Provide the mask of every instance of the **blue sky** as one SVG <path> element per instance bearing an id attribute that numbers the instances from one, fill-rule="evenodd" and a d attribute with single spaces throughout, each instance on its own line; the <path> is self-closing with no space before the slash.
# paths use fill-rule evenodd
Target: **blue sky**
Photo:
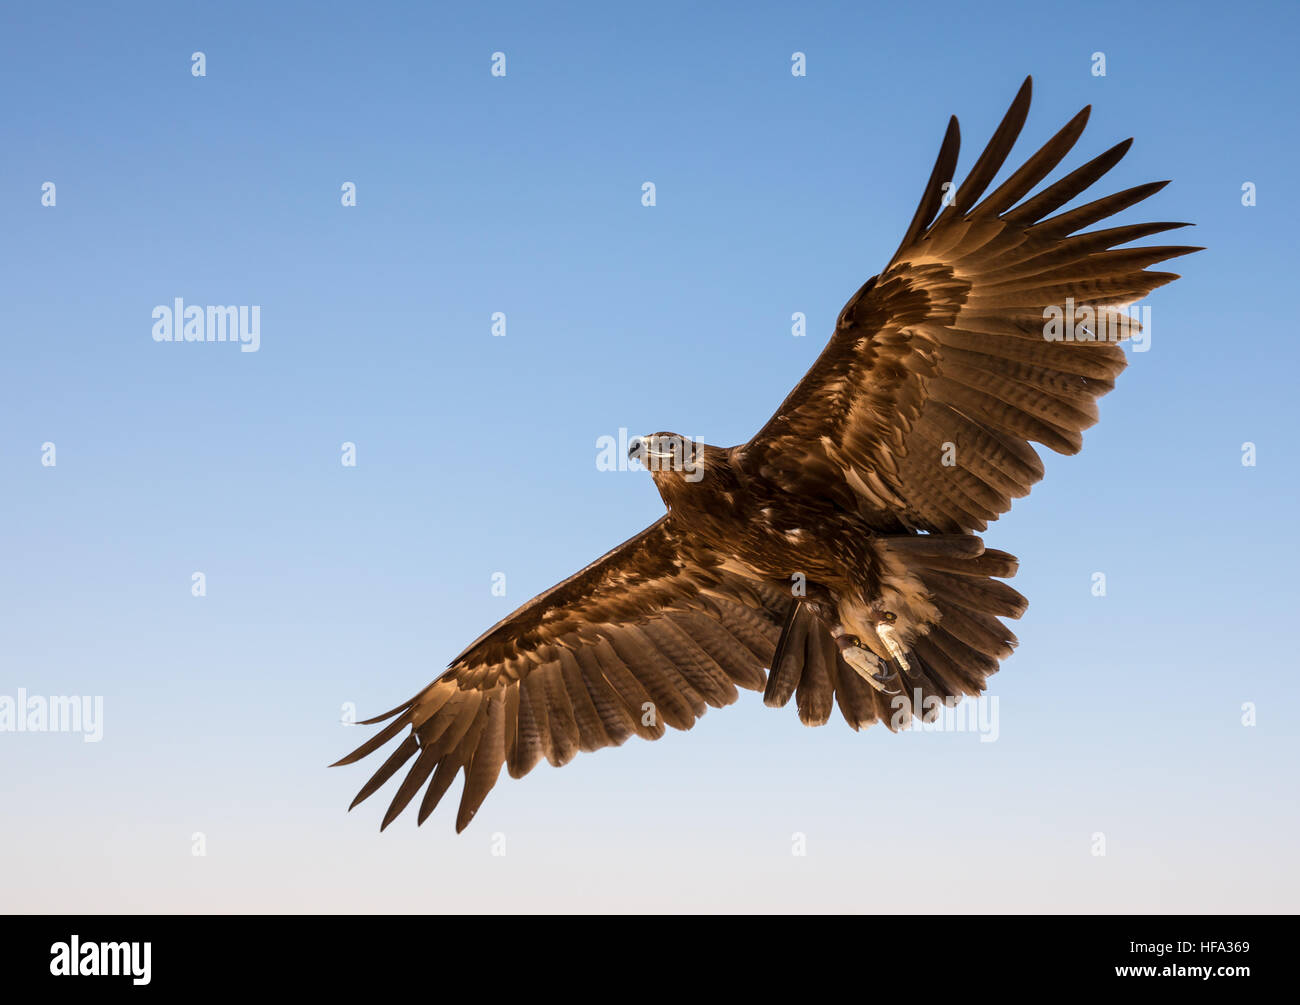
<path id="1" fill-rule="evenodd" d="M 1299 903 L 1294 538 L 1287 525 L 1297 491 L 1292 293 L 1297 138 L 1281 108 L 1296 93 L 1295 10 L 1277 5 L 992 4 L 850 9 L 847 5 L 658 6 L 627 13 L 604 5 L 253 5 L 9 6 L 0 18 L 0 225 L 6 331 L 0 383 L 2 694 L 102 695 L 104 737 L 0 732 L 8 812 L 0 852 L 25 866 L 0 895 L 0 908 L 42 911 L 960 910 L 1293 911 Z M 1047 478 L 984 536 L 1021 559 L 1021 647 L 994 679 L 999 737 L 807 728 L 752 695 L 653 745 L 638 741 L 500 784 L 461 837 L 445 808 L 417 831 L 409 815 L 379 836 L 382 796 L 346 815 L 365 768 L 324 769 L 366 734 L 339 721 L 346 702 L 371 715 L 408 698 L 488 624 L 658 517 L 662 506 L 645 473 L 597 471 L 597 437 L 664 428 L 728 445 L 752 435 L 813 360 L 845 299 L 886 262 L 911 217 L 950 113 L 961 118 L 966 171 L 1028 72 L 1036 92 L 1017 163 L 1088 102 L 1094 115 L 1066 170 L 1130 135 L 1135 147 L 1102 185 L 1108 191 L 1167 177 L 1174 183 L 1123 219 L 1194 220 L 1202 253 L 1175 263 L 1184 279 L 1152 295 L 1151 351 L 1136 354 L 1077 458 L 1047 457 Z M 151 311 L 176 299 L 261 306 L 260 349 L 154 342 Z M 807 314 L 809 337 L 790 336 L 792 312 Z M 807 77 L 790 75 L 793 52 L 806 52 Z M 493 313 L 507 314 L 507 337 L 491 337 Z M 343 183 L 356 183 L 357 206 L 340 206 Z M 342 443 L 356 443 L 356 467 L 339 463 Z"/>

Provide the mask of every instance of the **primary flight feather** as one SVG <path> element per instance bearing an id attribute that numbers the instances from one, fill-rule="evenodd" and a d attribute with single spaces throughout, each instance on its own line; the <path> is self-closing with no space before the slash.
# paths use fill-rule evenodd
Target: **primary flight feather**
<path id="1" fill-rule="evenodd" d="M 850 298 L 824 351 L 765 426 L 747 443 L 724 449 L 663 432 L 634 442 L 668 509 L 662 519 L 497 623 L 451 662 L 447 670 L 407 702 L 367 723 L 392 721 L 338 764 L 355 762 L 401 735 L 402 740 L 356 796 L 354 806 L 406 769 L 381 825 L 385 827 L 418 796 L 421 824 L 463 773 L 456 829 L 467 826 L 504 768 L 518 779 L 544 758 L 557 767 L 582 752 L 691 727 L 705 709 L 735 702 L 739 688 L 763 691 L 766 704 L 782 707 L 793 696 L 804 724 L 824 725 L 836 705 L 854 730 L 880 720 L 891 730 L 964 695 L 978 695 L 1016 642 L 1000 618 L 1021 616 L 1027 601 L 1001 580 L 1015 575 L 1018 560 L 975 537 L 1044 475 L 1032 442 L 1073 454 L 1126 361 L 1118 339 L 1138 330 L 1123 309 L 1178 276 L 1147 267 L 1199 249 L 1182 246 L 1120 247 L 1185 223 L 1153 223 L 1084 230 L 1147 198 L 1167 183 L 1143 184 L 1056 214 L 1120 161 L 1132 141 L 1122 142 L 1030 196 L 1077 142 L 1089 115 L 1086 107 L 987 196 L 1027 117 L 1032 86 L 1028 78 L 972 170 L 953 191 L 960 130 L 953 117 L 915 215 L 890 263 Z"/>

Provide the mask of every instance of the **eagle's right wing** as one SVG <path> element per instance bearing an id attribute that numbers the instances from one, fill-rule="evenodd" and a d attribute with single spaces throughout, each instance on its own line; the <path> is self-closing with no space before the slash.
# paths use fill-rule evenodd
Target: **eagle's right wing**
<path id="1" fill-rule="evenodd" d="M 354 807 L 414 758 L 383 819 L 385 828 L 424 787 L 418 818 L 422 824 L 463 769 L 465 780 L 456 822 L 458 832 L 469 823 L 505 765 L 511 777 L 522 777 L 544 757 L 558 767 L 578 753 L 621 744 L 632 734 L 655 740 L 669 727 L 689 729 L 708 706 L 721 707 L 737 700 L 737 686 L 762 691 L 791 595 L 780 588 L 750 580 L 725 569 L 723 560 L 706 547 L 677 532 L 667 516 L 580 571 L 521 607 L 470 645 L 442 674 L 408 702 L 366 723 L 394 720 L 338 764 L 350 763 L 373 752 L 405 730 L 408 734 L 358 794 Z"/>
<path id="2" fill-rule="evenodd" d="M 1077 233 L 1155 193 L 1166 183 L 1141 185 L 1049 217 L 1116 165 L 1132 141 L 1119 144 L 1028 199 L 1024 198 L 1068 153 L 1085 127 L 1086 107 L 990 195 L 978 202 L 1002 166 L 1028 114 L 1031 84 L 1028 78 L 983 154 L 944 209 L 960 146 L 956 118 L 952 120 L 916 215 L 890 265 L 847 302 L 825 350 L 764 428 L 742 449 L 742 465 L 794 494 L 814 493 L 861 512 L 881 531 L 967 532 L 984 529 L 1044 474 L 1031 440 L 1066 454 L 1081 448 L 1081 431 L 1097 421 L 1096 403 L 1126 364 L 1116 341 L 1048 341 L 1046 311 L 1094 310 L 1093 332 L 1110 322 L 1121 335 L 1138 328 L 1120 319 L 1118 310 L 1178 276 L 1145 267 L 1199 249 L 1179 246 L 1116 248 L 1131 241 L 1186 224 L 1150 223 Z"/>

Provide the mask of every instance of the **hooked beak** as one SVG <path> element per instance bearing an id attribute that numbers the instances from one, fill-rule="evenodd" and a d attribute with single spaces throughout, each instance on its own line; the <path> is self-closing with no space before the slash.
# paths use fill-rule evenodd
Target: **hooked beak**
<path id="1" fill-rule="evenodd" d="M 671 450 L 665 451 L 651 449 L 654 444 L 654 437 L 646 436 L 635 436 L 629 441 L 628 452 L 628 459 L 637 458 L 644 463 L 646 459 L 671 460 L 678 456 Z"/>

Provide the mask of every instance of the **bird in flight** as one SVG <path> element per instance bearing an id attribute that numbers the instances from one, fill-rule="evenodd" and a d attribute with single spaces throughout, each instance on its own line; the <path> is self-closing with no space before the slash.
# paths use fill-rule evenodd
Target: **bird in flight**
<path id="1" fill-rule="evenodd" d="M 793 695 L 802 723 L 824 725 L 836 707 L 853 730 L 879 721 L 892 729 L 980 692 L 1017 641 L 1000 619 L 1020 617 L 1027 600 L 1003 581 L 1017 571 L 1016 557 L 986 547 L 978 535 L 1044 475 L 1032 442 L 1073 455 L 1126 362 L 1119 340 L 1138 330 L 1125 308 L 1178 276 L 1147 267 L 1200 248 L 1125 244 L 1187 224 L 1160 222 L 1086 230 L 1158 192 L 1167 182 L 1140 185 L 1058 212 L 1107 173 L 1130 148 L 1127 139 L 1031 195 L 1076 143 L 1090 114 L 1086 107 L 987 196 L 1027 118 L 1032 82 L 1027 78 L 990 141 L 960 186 L 954 184 L 960 130 L 953 116 L 915 214 L 889 264 L 847 300 L 824 351 L 762 429 L 744 444 L 723 448 L 666 432 L 636 439 L 631 451 L 650 472 L 668 512 L 658 521 L 488 629 L 416 696 L 366 724 L 389 723 L 338 764 L 351 763 L 405 736 L 356 796 L 354 807 L 407 766 L 381 825 L 385 827 L 423 790 L 417 817 L 422 824 L 461 772 L 464 776 L 455 829 L 467 827 L 503 769 L 518 779 L 544 758 L 559 767 L 579 753 L 691 727 L 707 708 L 732 704 L 741 688 L 762 691 L 767 706 L 783 707 Z"/>

